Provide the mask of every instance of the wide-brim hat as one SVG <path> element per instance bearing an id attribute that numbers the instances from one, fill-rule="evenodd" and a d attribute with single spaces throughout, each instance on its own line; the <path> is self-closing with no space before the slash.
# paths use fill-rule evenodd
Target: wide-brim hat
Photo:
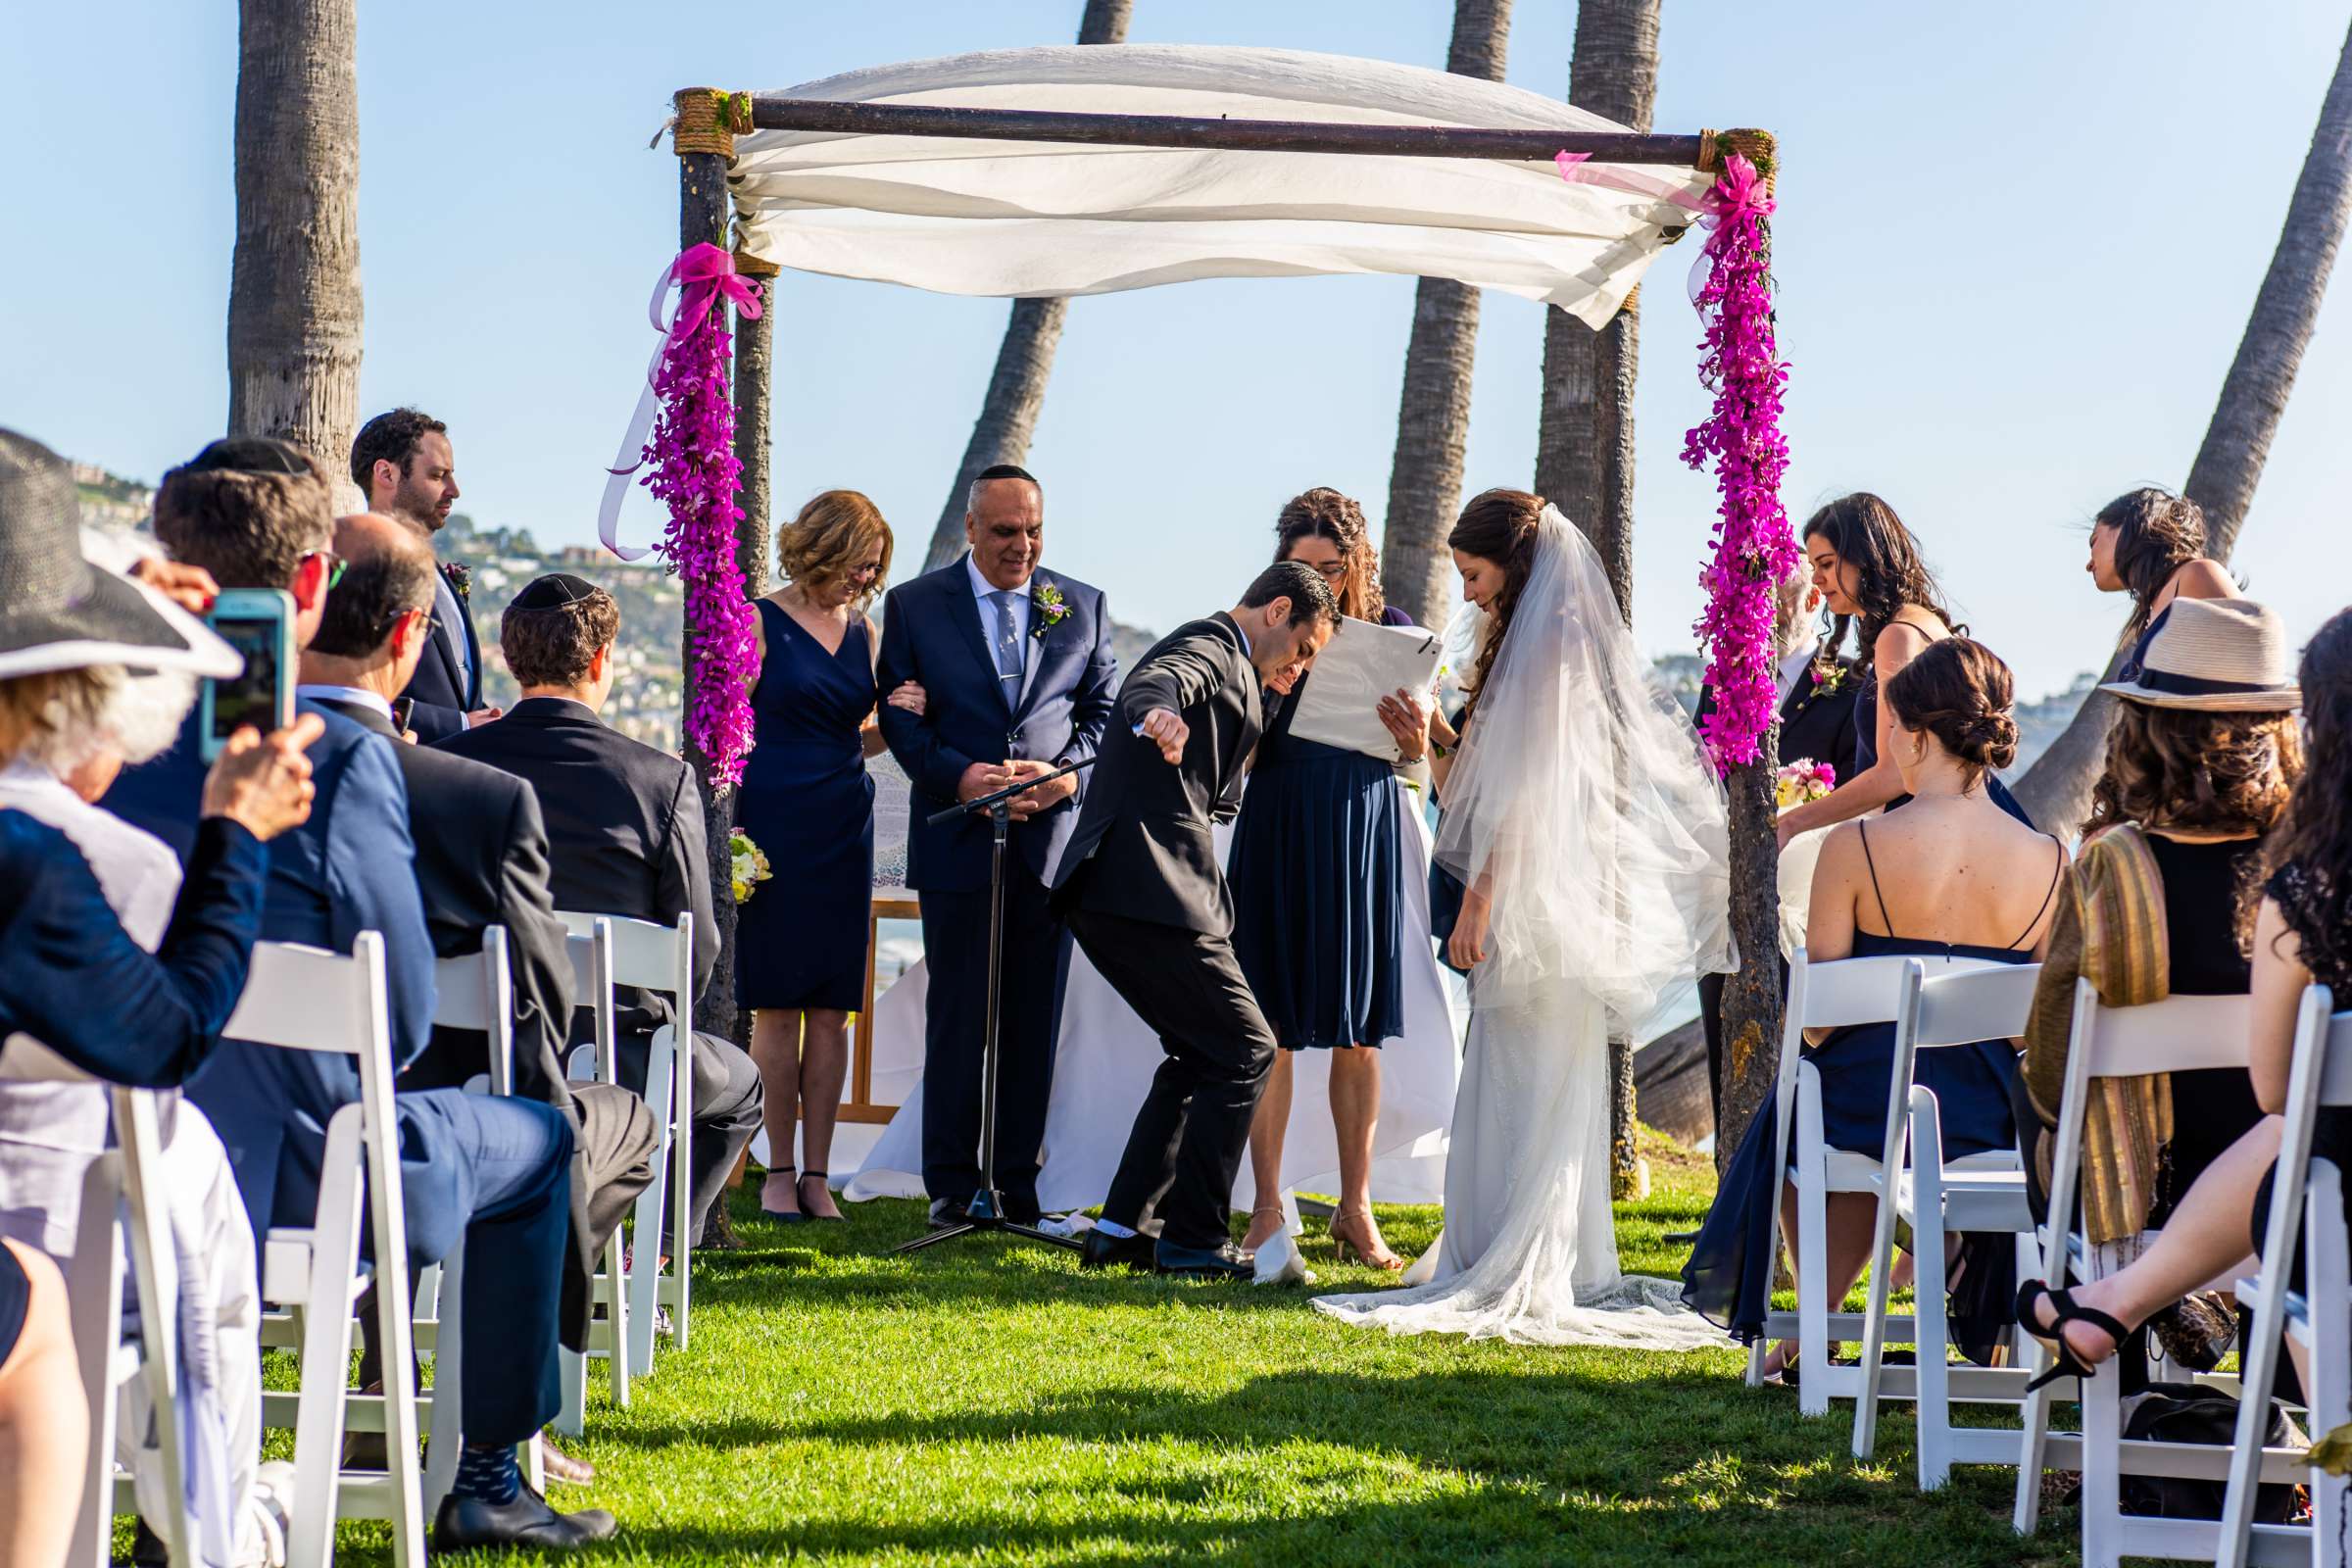
<path id="1" fill-rule="evenodd" d="M 172 669 L 216 677 L 233 676 L 241 667 L 239 656 L 211 629 L 168 600 L 130 580 L 93 567 L 81 553 L 78 492 L 67 464 L 45 446 L 14 431 L 0 430 L 0 678 L 110 664 L 138 669 Z"/>
<path id="2" fill-rule="evenodd" d="M 2158 615 L 2116 679 L 2099 688 L 2129 701 L 2154 707 L 2221 711 L 2282 711 L 2300 708 L 2300 691 L 2294 680 L 2283 620 L 2269 607 L 2247 599 L 2177 599 Z"/>

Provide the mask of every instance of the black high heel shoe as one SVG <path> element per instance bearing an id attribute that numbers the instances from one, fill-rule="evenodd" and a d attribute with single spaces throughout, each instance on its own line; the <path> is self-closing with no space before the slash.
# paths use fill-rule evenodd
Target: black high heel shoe
<path id="1" fill-rule="evenodd" d="M 2052 1349 L 2054 1366 L 2029 1383 L 2026 1392 L 2033 1393 L 2066 1376 L 2088 1380 L 2095 1375 L 2095 1367 L 2082 1362 L 2064 1337 L 2064 1325 L 2081 1321 L 2108 1333 L 2119 1348 L 2131 1332 L 2115 1318 L 2101 1310 L 2076 1303 L 2069 1290 L 2053 1289 L 2040 1280 L 2021 1282 L 2014 1305 L 2020 1327 Z M 2039 1298 L 2046 1297 L 2056 1313 L 2046 1330 L 2039 1326 L 2035 1309 Z"/>
<path id="2" fill-rule="evenodd" d="M 825 1191 L 829 1178 L 829 1173 L 821 1170 L 807 1170 L 800 1173 L 796 1187 L 796 1199 L 800 1203 L 806 1218 L 811 1222 L 829 1222 L 846 1223 L 846 1216 L 839 1214 L 819 1214 L 811 1210 L 805 1192 L 806 1184 L 813 1180 L 819 1184 L 820 1191 Z"/>

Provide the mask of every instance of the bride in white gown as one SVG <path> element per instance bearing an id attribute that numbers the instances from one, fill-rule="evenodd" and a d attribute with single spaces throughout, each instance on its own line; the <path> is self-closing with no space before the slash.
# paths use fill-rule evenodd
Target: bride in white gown
<path id="1" fill-rule="evenodd" d="M 1440 1332 L 1537 1344 L 1684 1349 L 1724 1343 L 1722 1332 L 1680 1304 L 1680 1283 L 1619 1273 L 1609 1191 L 1608 1030 L 1640 1020 L 1677 979 L 1727 966 L 1726 818 L 1721 790 L 1681 709 L 1649 680 L 1592 549 L 1557 510 L 1527 493 L 1494 489 L 1471 501 L 1449 539 L 1476 615 L 1477 655 L 1459 748 L 1440 785 L 1441 820 L 1434 858 L 1468 888 L 1452 944 L 1457 962 L 1476 955 L 1470 985 L 1473 1013 L 1453 1119 L 1445 1194 L 1446 1229 L 1421 1268 L 1429 1283 L 1315 1300 L 1321 1311 L 1401 1333 Z"/>

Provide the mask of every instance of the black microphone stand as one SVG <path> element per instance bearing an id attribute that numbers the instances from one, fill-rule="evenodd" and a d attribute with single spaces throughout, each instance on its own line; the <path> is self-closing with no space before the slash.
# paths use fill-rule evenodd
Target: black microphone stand
<path id="1" fill-rule="evenodd" d="M 1090 758 L 931 814 L 927 822 L 935 825 L 986 811 L 992 824 L 993 838 L 981 1118 L 981 1185 L 968 1204 L 963 1221 L 938 1229 L 893 1249 L 894 1253 L 911 1252 L 969 1234 L 994 1232 L 1008 1233 L 1052 1246 L 1077 1250 L 1083 1245 L 1076 1238 L 1059 1236 L 1006 1217 L 996 1174 L 996 1142 L 999 1083 L 1002 949 L 1004 930 L 1004 872 L 1012 800 L 1038 786 L 1093 766 L 1095 759 Z"/>

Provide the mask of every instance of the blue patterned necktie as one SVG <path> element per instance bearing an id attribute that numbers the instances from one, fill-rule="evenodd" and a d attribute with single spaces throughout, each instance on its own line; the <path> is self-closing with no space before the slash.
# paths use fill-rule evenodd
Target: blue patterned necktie
<path id="1" fill-rule="evenodd" d="M 1018 684 L 1024 672 L 1024 658 L 1013 613 L 1013 604 L 1017 596 L 1016 591 L 1004 590 L 990 594 L 996 606 L 996 626 L 994 642 L 994 659 L 1002 681 Z"/>

